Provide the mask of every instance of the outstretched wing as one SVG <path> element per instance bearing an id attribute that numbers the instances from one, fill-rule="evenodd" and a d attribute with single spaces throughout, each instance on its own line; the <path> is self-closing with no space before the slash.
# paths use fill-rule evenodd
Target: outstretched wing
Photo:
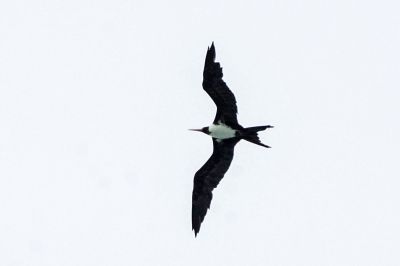
<path id="1" fill-rule="evenodd" d="M 230 90 L 226 84 L 222 79 L 223 75 L 222 70 L 219 63 L 215 61 L 215 49 L 213 42 L 211 46 L 207 51 L 203 75 L 203 82 L 202 84 L 204 89 L 209 95 L 217 106 L 217 112 L 214 121 L 214 125 L 220 121 L 225 124 L 233 128 L 236 128 L 238 124 L 237 117 L 237 109 L 236 100 L 234 94 Z"/>
<path id="2" fill-rule="evenodd" d="M 213 153 L 206 163 L 196 172 L 194 179 L 194 185 L 192 197 L 192 228 L 195 232 L 195 236 L 199 232 L 201 223 L 202 223 L 212 200 L 212 190 L 217 187 L 217 186 L 230 166 L 234 153 L 234 147 L 238 141 L 238 139 L 227 139 L 219 142 L 213 139 Z"/>

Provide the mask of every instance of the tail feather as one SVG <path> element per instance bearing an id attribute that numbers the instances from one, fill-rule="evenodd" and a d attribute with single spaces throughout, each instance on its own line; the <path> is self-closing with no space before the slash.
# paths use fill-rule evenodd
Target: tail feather
<path id="1" fill-rule="evenodd" d="M 262 143 L 259 138 L 257 133 L 258 131 L 262 131 L 268 128 L 272 128 L 273 126 L 268 125 L 266 126 L 258 126 L 245 128 L 243 133 L 244 133 L 242 138 L 245 140 L 246 140 L 257 145 L 259 145 L 267 148 L 271 148 L 271 147 Z"/>
<path id="2" fill-rule="evenodd" d="M 273 126 L 269 125 L 265 125 L 267 126 L 258 126 L 245 128 L 245 131 L 248 132 L 255 132 L 255 133 L 259 131 L 262 131 L 268 128 L 273 128 Z"/>

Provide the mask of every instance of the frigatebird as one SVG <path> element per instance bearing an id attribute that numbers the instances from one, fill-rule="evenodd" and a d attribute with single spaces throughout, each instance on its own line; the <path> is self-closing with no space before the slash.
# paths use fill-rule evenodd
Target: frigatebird
<path id="1" fill-rule="evenodd" d="M 194 177 L 194 184 L 192 198 L 192 228 L 196 237 L 209 207 L 213 196 L 212 192 L 217 186 L 227 171 L 233 158 L 235 145 L 242 139 L 269 149 L 270 147 L 262 143 L 259 138 L 257 132 L 273 127 L 271 125 L 250 127 L 244 128 L 238 123 L 237 116 L 237 109 L 236 100 L 234 95 L 223 80 L 223 73 L 219 63 L 215 61 L 216 53 L 214 43 L 209 48 L 208 46 L 203 73 L 203 88 L 215 103 L 217 108 L 216 115 L 212 125 L 198 129 L 192 129 L 190 130 L 202 132 L 212 137 L 213 147 L 213 153 L 206 163 L 197 171 Z"/>

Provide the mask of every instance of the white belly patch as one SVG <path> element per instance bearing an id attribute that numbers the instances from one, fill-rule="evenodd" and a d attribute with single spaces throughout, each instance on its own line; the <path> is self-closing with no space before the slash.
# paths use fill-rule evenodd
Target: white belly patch
<path id="1" fill-rule="evenodd" d="M 235 137 L 235 130 L 224 124 L 220 124 L 216 125 L 212 124 L 209 128 L 210 135 L 214 138 L 219 139 L 226 139 Z"/>

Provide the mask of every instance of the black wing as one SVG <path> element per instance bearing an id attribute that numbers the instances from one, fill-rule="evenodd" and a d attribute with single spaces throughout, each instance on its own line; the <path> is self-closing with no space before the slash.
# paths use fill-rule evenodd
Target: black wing
<path id="1" fill-rule="evenodd" d="M 219 63 L 215 61 L 215 49 L 213 42 L 211 46 L 207 51 L 203 75 L 203 88 L 209 95 L 217 106 L 217 112 L 214 121 L 214 125 L 220 121 L 229 126 L 233 128 L 237 128 L 238 124 L 237 117 L 237 109 L 236 100 L 234 94 L 230 90 L 226 84 L 222 79 L 223 75 L 222 70 Z"/>
<path id="2" fill-rule="evenodd" d="M 194 185 L 192 197 L 192 228 L 195 232 L 195 236 L 199 232 L 201 223 L 202 223 L 212 200 L 212 190 L 217 187 L 217 186 L 227 171 L 233 158 L 235 144 L 238 142 L 238 139 L 229 139 L 218 142 L 213 138 L 213 153 L 206 163 L 196 172 L 194 179 Z"/>

